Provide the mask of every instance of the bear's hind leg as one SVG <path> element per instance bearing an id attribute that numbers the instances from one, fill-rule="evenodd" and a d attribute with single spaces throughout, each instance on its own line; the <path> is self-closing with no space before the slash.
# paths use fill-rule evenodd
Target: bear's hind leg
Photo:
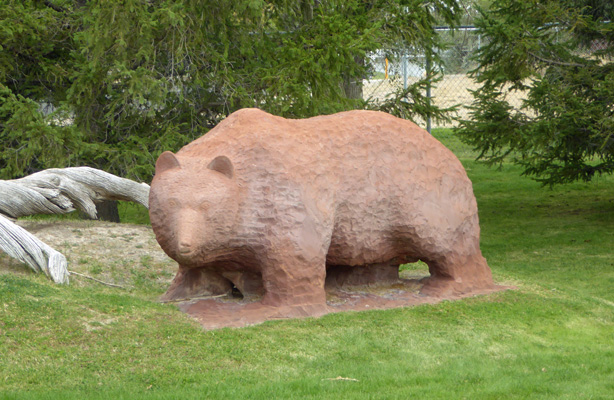
<path id="1" fill-rule="evenodd" d="M 170 301 L 207 296 L 211 296 L 227 294 L 231 291 L 233 286 L 231 282 L 219 274 L 204 268 L 192 268 L 184 267 L 180 265 L 177 273 L 166 293 L 161 297 L 161 301 Z"/>
<path id="2" fill-rule="evenodd" d="M 457 295 L 487 289 L 494 287 L 491 272 L 484 258 L 479 251 L 476 253 L 468 256 L 454 253 L 451 253 L 441 258 L 424 260 L 428 265 L 431 276 L 424 279 L 424 285 L 421 290 L 421 293 L 433 296 L 438 296 Z"/>

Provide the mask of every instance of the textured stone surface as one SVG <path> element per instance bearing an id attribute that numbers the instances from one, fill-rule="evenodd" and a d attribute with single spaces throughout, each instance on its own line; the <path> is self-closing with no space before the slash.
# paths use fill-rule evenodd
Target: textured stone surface
<path id="1" fill-rule="evenodd" d="M 151 222 L 158 241 L 165 252 L 179 263 L 179 270 L 164 299 L 169 300 L 228 293 L 235 286 L 251 303 L 242 305 L 245 316 L 252 312 L 275 318 L 324 314 L 332 310 L 326 302 L 326 291 L 345 286 L 396 282 L 399 264 L 421 260 L 428 264 L 430 276 L 421 283 L 421 293 L 440 297 L 487 291 L 494 288 L 489 267 L 480 252 L 477 206 L 471 183 L 458 159 L 432 136 L 412 123 L 383 113 L 368 111 L 353 111 L 301 120 L 291 120 L 273 116 L 257 109 L 243 109 L 232 114 L 206 135 L 182 148 L 176 155 L 166 151 L 158 160 L 150 194 Z"/>

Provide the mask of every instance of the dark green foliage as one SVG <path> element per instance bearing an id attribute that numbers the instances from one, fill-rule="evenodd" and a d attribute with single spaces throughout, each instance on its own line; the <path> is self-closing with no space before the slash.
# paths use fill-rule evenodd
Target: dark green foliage
<path id="1" fill-rule="evenodd" d="M 13 178 L 39 169 L 85 164 L 124 176 L 145 180 L 150 179 L 155 159 L 162 150 L 175 150 L 204 133 L 231 112 L 243 107 L 257 107 L 285 117 L 305 117 L 370 106 L 362 98 L 362 81 L 370 72 L 369 51 L 382 50 L 392 54 L 391 49 L 410 47 L 435 58 L 440 45 L 433 28 L 435 21 L 453 25 L 459 16 L 458 0 L 346 0 L 342 1 L 232 0 L 203 1 L 189 0 L 103 0 L 83 1 L 53 0 L 0 0 L 0 140 L 0 178 Z M 396 103 L 385 106 L 399 115 L 410 117 L 442 114 L 425 100 L 423 92 L 415 90 L 408 95 L 399 92 Z"/>
<path id="2" fill-rule="evenodd" d="M 0 1 L 0 144 L 0 178 L 14 177 L 41 169 L 45 164 L 45 160 L 54 159 L 54 166 L 61 167 L 73 164 L 76 151 L 71 151 L 80 145 L 81 139 L 79 132 L 71 127 L 62 127 L 45 118 L 41 110 L 43 105 L 58 104 L 66 95 L 66 90 L 70 83 L 72 46 L 70 36 L 73 31 L 73 25 L 68 17 L 45 5 L 40 1 L 5 1 Z"/>
<path id="3" fill-rule="evenodd" d="M 525 173 L 548 185 L 571 182 L 577 180 L 590 181 L 595 175 L 614 172 L 614 62 L 614 5 L 608 1 L 583 1 L 577 0 L 537 1 L 498 0 L 475 22 L 481 34 L 490 40 L 478 53 L 479 67 L 472 73 L 483 86 L 473 94 L 475 99 L 471 118 L 463 122 L 459 133 L 462 139 L 481 152 L 480 157 L 489 163 L 499 164 L 505 157 L 510 157 L 524 168 Z M 509 103 L 509 96 L 522 94 L 526 97 L 521 110 L 513 109 Z"/>

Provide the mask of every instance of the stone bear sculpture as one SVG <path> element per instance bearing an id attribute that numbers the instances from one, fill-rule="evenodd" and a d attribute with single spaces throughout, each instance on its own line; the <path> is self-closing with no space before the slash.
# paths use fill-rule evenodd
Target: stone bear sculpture
<path id="1" fill-rule="evenodd" d="M 493 286 L 490 270 L 480 251 L 478 212 L 471 182 L 458 159 L 436 139 L 413 123 L 381 112 L 353 111 L 299 120 L 284 119 L 256 109 L 243 109 L 232 114 L 204 136 L 187 145 L 175 154 L 166 151 L 158 158 L 150 195 L 150 216 L 153 229 L 163 250 L 179 264 L 179 270 L 164 298 L 168 300 L 227 293 L 235 287 L 246 296 L 261 296 L 261 304 L 276 307 L 326 307 L 325 285 L 365 284 L 397 280 L 399 264 L 421 260 L 428 264 L 430 275 L 425 281 L 421 292 L 459 294 Z"/>

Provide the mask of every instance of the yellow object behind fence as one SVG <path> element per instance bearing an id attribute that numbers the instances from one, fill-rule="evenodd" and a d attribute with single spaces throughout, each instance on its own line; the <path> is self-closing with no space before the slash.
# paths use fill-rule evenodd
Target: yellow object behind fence
<path id="1" fill-rule="evenodd" d="M 387 58 L 385 58 L 385 79 L 388 79 L 388 68 L 389 62 Z"/>

